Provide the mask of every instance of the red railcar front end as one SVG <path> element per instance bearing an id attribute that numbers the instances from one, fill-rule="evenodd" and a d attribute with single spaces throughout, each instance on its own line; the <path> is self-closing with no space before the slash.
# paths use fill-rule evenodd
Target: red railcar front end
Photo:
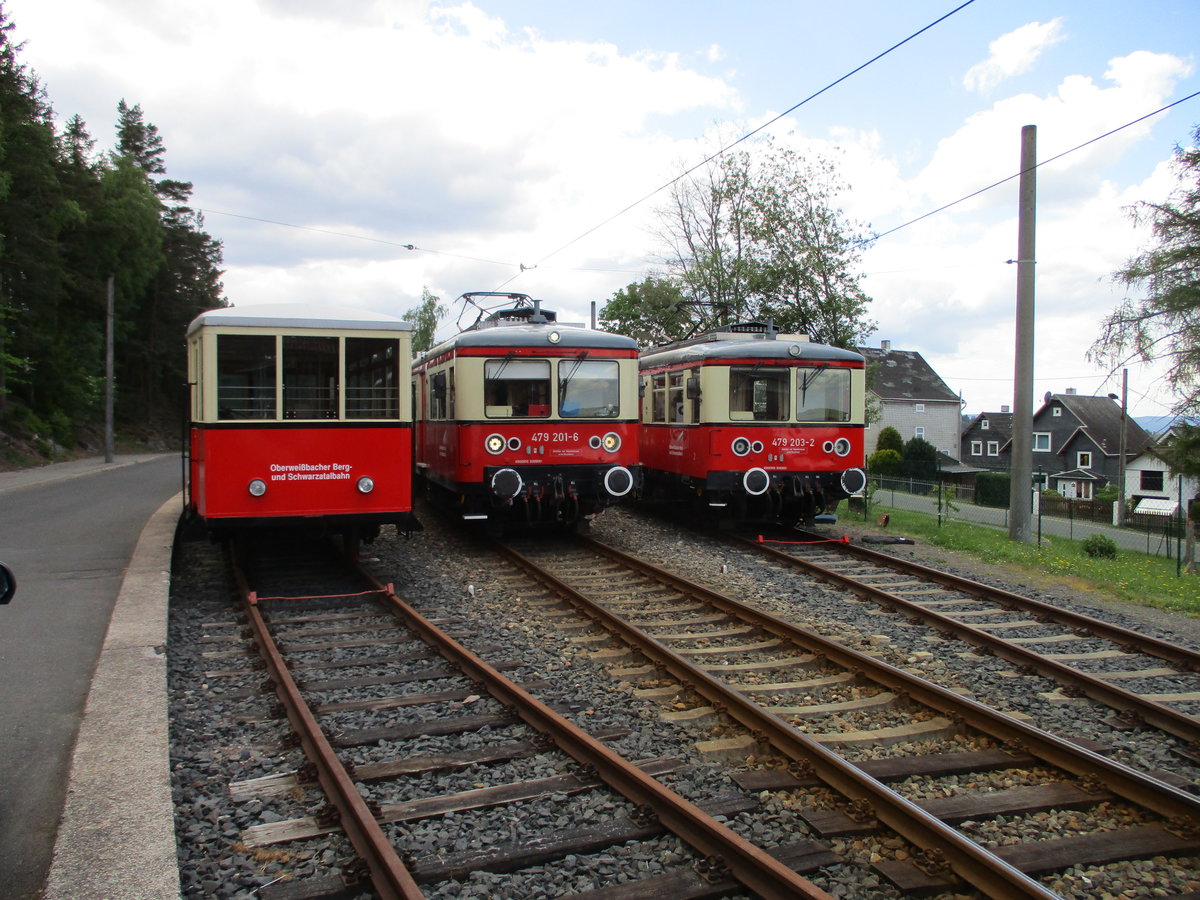
<path id="1" fill-rule="evenodd" d="M 194 426 L 191 433 L 191 500 L 198 514 L 215 527 L 225 527 L 325 520 L 330 524 L 391 523 L 405 529 L 411 520 L 411 431 L 409 427 L 292 426 L 240 427 Z"/>

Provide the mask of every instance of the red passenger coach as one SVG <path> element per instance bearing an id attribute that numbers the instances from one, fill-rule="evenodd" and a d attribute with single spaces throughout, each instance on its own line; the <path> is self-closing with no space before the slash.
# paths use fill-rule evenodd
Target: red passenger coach
<path id="1" fill-rule="evenodd" d="M 212 533 L 226 533 L 263 525 L 298 525 L 371 541 L 385 523 L 404 531 L 419 527 L 412 516 L 411 324 L 389 316 L 360 310 L 338 310 L 317 306 L 281 304 L 211 310 L 195 318 L 187 332 L 190 397 L 190 425 L 187 503 L 189 517 L 200 519 Z"/>
<path id="2" fill-rule="evenodd" d="M 642 396 L 641 458 L 645 471 L 645 495 L 688 501 L 725 524 L 754 520 L 796 524 L 833 509 L 838 501 L 864 490 L 865 358 L 851 351 L 809 342 L 804 336 L 779 333 L 770 323 L 742 323 L 642 352 L 639 364 Z"/>
<path id="3" fill-rule="evenodd" d="M 633 339 L 557 322 L 556 314 L 524 294 L 479 292 L 463 295 L 468 302 L 494 297 L 512 305 L 492 313 L 472 327 L 428 351 L 414 363 L 416 405 L 416 470 L 418 478 L 457 509 L 464 519 L 486 520 L 495 531 L 510 525 L 576 525 L 639 488 L 637 425 L 637 347 Z"/>

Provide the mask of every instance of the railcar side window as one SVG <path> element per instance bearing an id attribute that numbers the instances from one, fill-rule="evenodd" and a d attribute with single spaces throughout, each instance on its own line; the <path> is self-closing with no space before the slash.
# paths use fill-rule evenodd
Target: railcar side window
<path id="1" fill-rule="evenodd" d="M 283 401 L 285 418 L 312 419 L 332 419 L 338 417 L 338 338 L 332 337 L 283 336 Z"/>
<path id="2" fill-rule="evenodd" d="M 217 339 L 217 391 L 218 419 L 269 419 L 276 417 L 276 347 L 274 335 L 244 335 L 218 334 Z"/>
<path id="3" fill-rule="evenodd" d="M 432 374 L 429 380 L 429 418 L 436 420 L 442 420 L 447 418 L 447 376 L 445 371 L 440 371 Z"/>
<path id="4" fill-rule="evenodd" d="M 847 368 L 797 368 L 797 385 L 798 395 L 797 420 L 801 422 L 849 422 L 851 418 L 851 372 Z"/>
<path id="5" fill-rule="evenodd" d="M 535 360 L 501 359 L 485 361 L 484 380 L 485 415 L 490 418 L 525 417 L 547 417 L 550 413 L 550 360 Z"/>
<path id="6" fill-rule="evenodd" d="M 666 378 L 665 374 L 654 374 L 652 379 L 651 406 L 652 404 L 651 420 L 655 422 L 667 422 Z"/>
<path id="7" fill-rule="evenodd" d="M 345 415 L 347 419 L 396 419 L 399 415 L 399 381 L 398 377 L 399 341 L 391 338 L 347 338 L 345 340 L 345 380 L 346 386 Z"/>
<path id="8" fill-rule="evenodd" d="M 619 411 L 619 366 L 615 360 L 560 360 L 558 364 L 558 403 L 560 415 L 564 417 L 604 417 L 615 418 Z"/>
<path id="9" fill-rule="evenodd" d="M 668 411 L 671 423 L 683 423 L 685 419 L 684 388 L 684 372 L 670 373 L 668 384 Z"/>
<path id="10" fill-rule="evenodd" d="M 786 421 L 789 415 L 790 379 L 790 370 L 785 368 L 731 367 L 729 403 L 730 420 Z"/>

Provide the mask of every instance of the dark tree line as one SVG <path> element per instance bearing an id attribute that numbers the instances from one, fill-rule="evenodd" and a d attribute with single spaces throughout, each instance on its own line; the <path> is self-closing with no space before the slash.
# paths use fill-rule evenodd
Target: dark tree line
<path id="1" fill-rule="evenodd" d="M 13 26 L 0 2 L 0 425 L 10 432 L 34 432 L 70 446 L 80 428 L 99 422 L 103 407 L 107 282 L 113 277 L 115 306 L 114 347 L 118 420 L 127 424 L 175 420 L 186 375 L 184 333 L 187 323 L 200 311 L 223 305 L 221 281 L 222 245 L 203 230 L 203 216 L 189 205 L 193 184 L 167 178 L 163 140 L 156 126 L 146 122 L 140 105 L 117 104 L 116 147 L 99 154 L 83 120 L 76 114 L 59 131 L 44 86 L 18 59 L 22 46 L 12 41 Z"/>

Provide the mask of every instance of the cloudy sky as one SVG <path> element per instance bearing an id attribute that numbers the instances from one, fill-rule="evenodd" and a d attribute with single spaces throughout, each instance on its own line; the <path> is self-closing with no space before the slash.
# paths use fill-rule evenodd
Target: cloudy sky
<path id="1" fill-rule="evenodd" d="M 205 0 L 2 0 L 27 64 L 39 75 L 60 120 L 80 113 L 102 150 L 112 147 L 117 102 L 138 103 L 163 136 L 170 176 L 192 182 L 209 231 L 224 243 L 226 297 L 239 306 L 302 299 L 399 313 L 415 305 L 426 287 L 448 303 L 465 291 L 506 289 L 541 297 L 565 319 L 587 321 L 590 305 L 657 270 L 654 191 L 722 146 L 720 138 L 757 128 L 926 27 L 932 27 L 768 126 L 780 143 L 835 160 L 848 190 L 845 214 L 883 236 L 864 254 L 862 270 L 879 341 L 922 353 L 973 413 L 1012 403 L 1016 277 L 1017 180 L 895 231 L 900 226 L 1018 172 L 1022 125 L 1037 125 L 1038 159 L 1050 159 L 1199 91 L 1200 3 L 1191 0 L 973 0 L 890 0 L 715 2 L 708 0 L 608 0 L 603 4 L 517 0 Z M 1085 359 L 1103 318 L 1124 296 L 1110 274 L 1149 240 L 1128 216 L 1132 203 L 1163 200 L 1176 183 L 1168 162 L 1200 120 L 1199 96 L 1040 167 L 1038 171 L 1036 401 L 1046 392 L 1118 393 L 1121 383 Z M 1152 369 L 1130 367 L 1130 408 L 1138 415 L 1164 414 L 1171 400 Z"/>

